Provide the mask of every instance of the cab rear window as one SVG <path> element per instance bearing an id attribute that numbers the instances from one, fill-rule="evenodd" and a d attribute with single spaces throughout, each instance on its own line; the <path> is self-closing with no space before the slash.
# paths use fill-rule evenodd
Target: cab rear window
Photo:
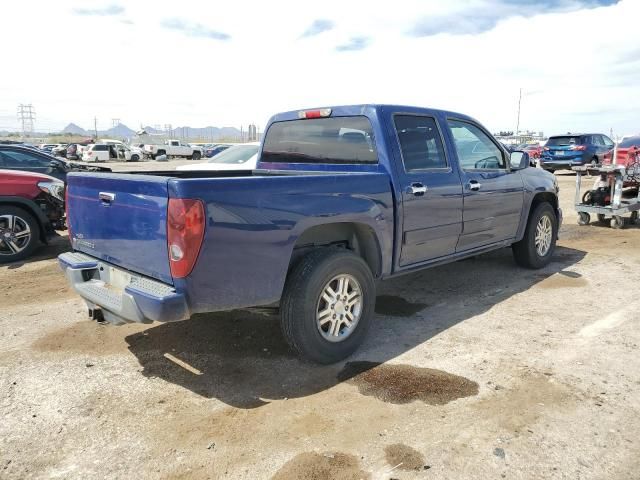
<path id="1" fill-rule="evenodd" d="M 364 116 L 350 116 L 346 117 L 336 117 L 296 120 L 273 123 L 267 131 L 263 144 L 263 149 L 260 162 L 289 163 L 358 164 L 374 164 L 378 162 L 371 124 L 368 118 Z"/>

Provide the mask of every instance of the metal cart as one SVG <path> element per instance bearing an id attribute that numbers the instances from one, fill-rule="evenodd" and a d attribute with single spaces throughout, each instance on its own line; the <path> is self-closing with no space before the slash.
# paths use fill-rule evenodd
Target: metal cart
<path id="1" fill-rule="evenodd" d="M 599 222 L 603 223 L 610 218 L 610 226 L 617 229 L 622 228 L 625 223 L 625 216 L 629 215 L 629 219 L 630 223 L 637 223 L 640 209 L 640 188 L 635 198 L 627 198 L 623 197 L 623 184 L 626 171 L 625 165 L 612 165 L 592 166 L 588 165 L 584 166 L 577 166 L 572 168 L 576 173 L 576 183 L 575 208 L 579 215 L 578 224 L 583 225 L 589 224 L 591 220 L 591 214 L 596 214 Z M 611 191 L 611 200 L 610 204 L 605 206 L 586 204 L 582 204 L 581 185 L 582 175 L 585 173 L 599 176 L 604 174 L 609 180 Z"/>

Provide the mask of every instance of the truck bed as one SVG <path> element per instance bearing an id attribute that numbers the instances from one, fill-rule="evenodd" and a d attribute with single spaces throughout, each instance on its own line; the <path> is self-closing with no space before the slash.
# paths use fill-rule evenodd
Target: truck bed
<path id="1" fill-rule="evenodd" d="M 254 170 L 250 171 L 167 171 L 70 175 L 68 185 L 68 206 L 71 213 L 71 236 L 74 249 L 109 264 L 172 286 L 179 292 L 186 292 L 191 313 L 202 312 L 271 304 L 280 297 L 296 241 L 306 230 L 325 223 L 357 222 L 381 237 L 378 243 L 385 249 L 381 256 L 390 262 L 392 257 L 394 216 L 390 179 L 386 172 L 323 172 Z M 167 238 L 167 207 L 170 198 L 195 199 L 203 202 L 206 220 L 204 239 L 192 272 L 185 278 L 172 278 L 169 266 Z M 101 200 L 106 195 L 113 201 Z"/>

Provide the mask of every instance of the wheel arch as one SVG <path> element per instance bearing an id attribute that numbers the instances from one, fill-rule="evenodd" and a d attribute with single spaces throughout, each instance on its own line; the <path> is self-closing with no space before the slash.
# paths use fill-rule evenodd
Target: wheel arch
<path id="1" fill-rule="evenodd" d="M 524 215 L 518 231 L 518 234 L 516 240 L 518 241 L 523 238 L 531 213 L 535 210 L 536 207 L 542 203 L 550 203 L 554 209 L 557 218 L 559 218 L 559 207 L 557 195 L 548 191 L 536 193 L 532 199 L 528 209 L 526 211 L 526 215 Z"/>
<path id="2" fill-rule="evenodd" d="M 353 222 L 337 222 L 312 226 L 301 232 L 294 245 L 292 255 L 290 260 L 289 269 L 304 255 L 314 249 L 321 248 L 345 248 L 354 252 L 366 262 L 375 278 L 380 278 L 382 274 L 382 252 L 380 242 L 373 228 L 365 223 Z"/>

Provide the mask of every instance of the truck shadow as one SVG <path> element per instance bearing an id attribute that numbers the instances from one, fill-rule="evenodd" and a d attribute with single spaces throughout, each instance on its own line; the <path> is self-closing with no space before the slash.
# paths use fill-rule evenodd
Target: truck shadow
<path id="1" fill-rule="evenodd" d="M 159 378 L 183 387 L 207 398 L 216 398 L 229 405 L 240 408 L 256 408 L 278 399 L 303 397 L 323 391 L 345 380 L 344 375 L 338 381 L 338 373 L 343 369 L 345 362 L 329 366 L 320 366 L 301 361 L 290 352 L 281 335 L 278 318 L 244 311 L 197 315 L 189 321 L 163 324 L 126 337 L 129 349 L 139 360 L 145 376 Z M 544 269 L 536 271 L 526 270 L 514 266 L 510 250 L 506 249 L 414 274 L 383 282 L 379 288 L 377 310 L 370 334 L 364 345 L 347 361 L 360 360 L 382 363 L 400 355 L 455 325 L 485 312 L 495 305 L 559 273 L 558 277 L 549 282 L 549 288 L 560 288 L 573 281 L 585 282 L 578 273 L 566 270 L 585 256 L 585 252 L 558 246 L 553 262 Z M 505 329 L 510 324 L 505 318 Z"/>

